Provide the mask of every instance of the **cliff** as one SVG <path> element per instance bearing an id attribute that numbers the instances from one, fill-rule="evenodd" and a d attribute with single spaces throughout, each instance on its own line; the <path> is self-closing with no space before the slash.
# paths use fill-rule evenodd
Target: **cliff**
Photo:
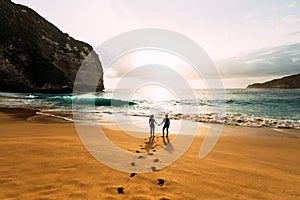
<path id="1" fill-rule="evenodd" d="M 96 55 L 91 46 L 83 42 L 75 40 L 67 34 L 62 32 L 34 11 L 28 7 L 12 3 L 10 0 L 0 0 L 0 87 L 0 91 L 15 92 L 28 92 L 51 93 L 67 93 L 72 92 L 74 80 L 77 72 L 86 56 L 92 52 L 94 61 L 97 65 L 98 73 L 101 78 L 97 87 L 97 91 L 104 90 L 103 81 L 103 70 L 97 54 Z"/>
<path id="2" fill-rule="evenodd" d="M 287 76 L 280 79 L 276 79 L 263 83 L 258 83 L 252 84 L 247 86 L 247 88 L 276 88 L 291 89 L 295 89 L 300 88 L 300 74 L 296 74 L 296 75 Z"/>

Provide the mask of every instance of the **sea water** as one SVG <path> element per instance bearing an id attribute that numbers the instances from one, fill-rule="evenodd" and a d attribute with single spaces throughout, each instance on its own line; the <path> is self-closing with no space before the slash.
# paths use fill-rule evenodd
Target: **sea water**
<path id="1" fill-rule="evenodd" d="M 39 110 L 38 114 L 44 114 L 53 117 L 58 117 L 73 121 L 72 112 L 81 113 L 80 120 L 87 121 L 96 119 L 99 123 L 106 120 L 111 116 L 116 115 L 142 117 L 146 118 L 153 113 L 157 118 L 161 118 L 168 113 L 171 120 L 180 120 L 182 119 L 194 122 L 222 123 L 232 125 L 245 126 L 287 128 L 300 129 L 300 89 L 244 89 L 208 90 L 200 89 L 191 91 L 176 91 L 174 95 L 169 96 L 163 93 L 157 94 L 157 98 L 153 98 L 153 93 L 136 92 L 129 95 L 122 96 L 122 94 L 129 94 L 125 91 L 121 92 L 114 90 L 108 90 L 104 92 L 81 94 L 46 94 L 12 93 L 0 93 L 0 107 L 7 107 L 31 108 Z M 72 102 L 76 102 L 76 106 L 72 106 Z"/>

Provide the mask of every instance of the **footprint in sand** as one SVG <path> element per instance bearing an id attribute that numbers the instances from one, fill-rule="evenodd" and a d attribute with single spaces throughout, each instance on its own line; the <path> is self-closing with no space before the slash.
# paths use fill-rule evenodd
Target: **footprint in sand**
<path id="1" fill-rule="evenodd" d="M 137 174 L 135 173 L 131 173 L 130 176 L 131 178 L 135 176 Z"/>
<path id="2" fill-rule="evenodd" d="M 124 188 L 122 187 L 118 187 L 117 191 L 119 195 L 120 194 L 124 194 Z"/>
<path id="3" fill-rule="evenodd" d="M 164 179 L 158 179 L 158 180 L 157 184 L 161 186 L 163 186 L 165 182 Z"/>

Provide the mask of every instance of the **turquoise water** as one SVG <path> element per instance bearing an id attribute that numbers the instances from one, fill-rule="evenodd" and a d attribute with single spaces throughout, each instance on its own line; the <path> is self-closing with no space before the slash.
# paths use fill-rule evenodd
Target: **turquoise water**
<path id="1" fill-rule="evenodd" d="M 246 89 L 244 90 L 227 90 L 227 99 L 226 103 L 227 105 L 227 109 L 229 113 L 238 113 L 247 115 L 251 115 L 263 117 L 273 117 L 277 119 L 287 119 L 300 120 L 300 90 L 262 89 Z"/>
<path id="2" fill-rule="evenodd" d="M 101 117 L 105 114 L 110 114 L 119 113 L 124 115 L 141 116 L 147 116 L 150 114 L 161 116 L 165 113 L 169 113 L 171 118 L 176 119 L 185 119 L 194 121 L 222 123 L 234 125 L 253 126 L 264 126 L 288 128 L 300 128 L 300 89 L 295 89 L 291 90 L 287 89 L 229 89 L 225 91 L 221 90 L 214 90 L 214 96 L 211 95 L 211 91 L 203 90 L 194 90 L 192 95 L 195 95 L 196 99 L 191 98 L 188 91 L 175 91 L 181 98 L 169 97 L 167 99 L 153 100 L 149 100 L 152 94 L 144 94 L 140 93 L 132 94 L 130 99 L 126 99 L 112 91 L 79 95 L 62 94 L 58 95 L 32 94 L 8 93 L 0 93 L 0 106 L 9 107 L 27 107 L 41 110 L 41 113 L 54 113 L 58 115 L 61 113 L 80 112 L 84 113 L 83 118 L 88 118 L 89 115 L 94 115 Z M 220 108 L 226 108 L 225 116 L 219 113 Z M 72 101 L 76 101 L 78 106 L 74 109 L 72 106 Z M 224 95 L 227 98 L 223 99 Z"/>

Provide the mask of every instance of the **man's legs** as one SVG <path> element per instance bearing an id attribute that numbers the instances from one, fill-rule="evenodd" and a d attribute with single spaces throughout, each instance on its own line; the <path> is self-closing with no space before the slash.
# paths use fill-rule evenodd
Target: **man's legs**
<path id="1" fill-rule="evenodd" d="M 166 137 L 168 137 L 169 131 L 168 129 L 170 128 L 168 126 L 164 128 L 166 128 Z"/>

